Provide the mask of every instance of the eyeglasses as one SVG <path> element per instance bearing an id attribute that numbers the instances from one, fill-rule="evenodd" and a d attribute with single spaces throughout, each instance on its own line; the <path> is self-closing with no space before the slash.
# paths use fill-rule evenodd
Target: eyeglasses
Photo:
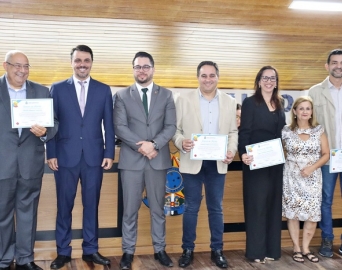
<path id="1" fill-rule="evenodd" d="M 152 67 L 153 66 L 146 65 L 142 66 L 138 65 L 134 66 L 133 65 L 133 69 L 136 71 L 140 71 L 141 69 L 146 72 L 150 70 Z"/>
<path id="2" fill-rule="evenodd" d="M 262 76 L 261 79 L 263 82 L 267 82 L 269 80 L 272 82 L 276 82 L 277 80 L 276 76 L 272 76 L 270 77 L 266 76 Z"/>
<path id="3" fill-rule="evenodd" d="M 241 116 L 237 115 L 236 116 L 236 120 L 242 119 L 241 118 Z"/>
<path id="4" fill-rule="evenodd" d="M 17 64 L 19 63 L 14 64 L 7 62 L 6 63 L 14 67 L 18 70 L 22 69 L 23 68 L 25 70 L 29 70 L 29 68 L 32 67 L 28 64 L 23 65 L 21 64 Z"/>

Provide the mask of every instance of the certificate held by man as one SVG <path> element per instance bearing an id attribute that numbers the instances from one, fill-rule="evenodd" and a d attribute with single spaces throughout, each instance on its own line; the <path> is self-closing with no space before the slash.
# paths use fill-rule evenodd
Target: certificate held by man
<path id="1" fill-rule="evenodd" d="M 12 128 L 30 128 L 31 126 L 36 124 L 45 127 L 54 127 L 54 122 L 53 103 L 51 98 L 45 98 L 43 99 L 11 99 L 11 112 Z"/>
<path id="2" fill-rule="evenodd" d="M 250 170 L 273 166 L 276 165 L 285 163 L 285 161 L 282 144 L 280 138 L 275 139 L 254 144 L 248 145 L 246 147 L 247 154 L 253 156 L 253 161 L 249 166 Z"/>
<path id="3" fill-rule="evenodd" d="M 331 173 L 335 173 L 342 172 L 342 149 L 330 149 L 330 159 L 329 172 Z"/>
<path id="4" fill-rule="evenodd" d="M 193 160 L 223 160 L 226 158 L 228 139 L 228 135 L 208 134 L 192 134 L 191 138 L 194 143 L 194 146 L 190 154 L 190 158 Z"/>

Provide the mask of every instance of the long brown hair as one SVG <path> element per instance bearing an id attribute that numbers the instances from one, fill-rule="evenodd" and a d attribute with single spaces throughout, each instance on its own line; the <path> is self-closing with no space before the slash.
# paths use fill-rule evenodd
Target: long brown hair
<path id="1" fill-rule="evenodd" d="M 274 105 L 276 110 L 282 109 L 283 107 L 283 99 L 279 94 L 279 76 L 277 71 L 274 67 L 270 66 L 265 66 L 261 68 L 257 74 L 255 79 L 254 86 L 255 93 L 254 93 L 257 103 L 260 104 L 264 102 L 264 99 L 261 92 L 261 87 L 259 87 L 259 83 L 261 79 L 262 75 L 264 71 L 270 69 L 275 71 L 276 77 L 277 86 L 274 89 L 271 97 L 271 101 Z"/>

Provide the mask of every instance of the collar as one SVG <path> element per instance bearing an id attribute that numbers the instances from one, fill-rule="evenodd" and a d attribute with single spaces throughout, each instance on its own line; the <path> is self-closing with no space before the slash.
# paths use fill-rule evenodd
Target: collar
<path id="1" fill-rule="evenodd" d="M 8 90 L 17 91 L 26 91 L 26 80 L 25 82 L 19 90 L 17 89 L 12 88 L 9 83 L 7 77 L 7 76 L 5 73 L 5 77 Z"/>

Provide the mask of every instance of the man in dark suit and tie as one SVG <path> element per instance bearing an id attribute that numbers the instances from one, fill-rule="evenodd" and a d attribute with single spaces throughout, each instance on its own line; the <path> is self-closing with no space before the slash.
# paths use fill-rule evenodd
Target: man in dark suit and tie
<path id="1" fill-rule="evenodd" d="M 176 112 L 172 92 L 153 83 L 154 61 L 151 55 L 145 52 L 138 52 L 132 61 L 135 83 L 128 88 L 118 91 L 116 95 L 114 110 L 114 117 L 115 131 L 118 138 L 122 140 L 118 167 L 121 171 L 121 179 L 123 190 L 124 208 L 122 230 L 122 248 L 124 253 L 120 263 L 121 269 L 130 269 L 134 254 L 137 236 L 137 227 L 138 211 L 142 202 L 142 192 L 146 188 L 151 215 L 151 230 L 155 259 L 165 266 L 171 267 L 173 263 L 165 251 L 165 226 L 164 203 L 166 175 L 166 170 L 171 167 L 169 142 L 176 130 Z"/>
<path id="2" fill-rule="evenodd" d="M 71 50 L 71 65 L 73 69 L 73 76 L 67 80 L 53 84 L 51 88 L 56 118 L 61 122 L 56 137 L 47 144 L 47 156 L 49 167 L 54 171 L 56 183 L 57 201 L 56 240 L 58 257 L 51 263 L 51 269 L 59 269 L 71 260 L 72 248 L 70 244 L 72 237 L 71 225 L 73 208 L 79 179 L 82 187 L 83 219 L 83 240 L 82 247 L 83 251 L 82 260 L 104 265 L 110 264 L 110 260 L 102 256 L 98 251 L 98 207 L 103 175 L 103 169 L 107 170 L 112 167 L 114 156 L 114 134 L 112 94 L 109 86 L 93 79 L 89 76 L 93 61 L 93 52 L 87 45 L 79 45 Z M 104 129 L 104 137 L 103 139 L 102 124 Z"/>
<path id="3" fill-rule="evenodd" d="M 3 66 L 6 72 L 0 79 L 0 121 L 1 125 L 0 132 L 0 249 L 0 270 L 9 270 L 10 266 L 14 259 L 16 260 L 16 269 L 21 270 L 40 270 L 42 269 L 33 262 L 34 258 L 34 249 L 37 221 L 37 211 L 44 170 L 44 165 L 45 153 L 44 142 L 51 139 L 55 134 L 59 124 L 56 121 L 54 127 L 46 128 L 42 126 L 35 125 L 30 128 L 12 128 L 11 113 L 11 103 L 10 99 L 37 99 L 50 98 L 48 88 L 28 80 L 30 66 L 27 56 L 23 53 L 19 51 L 10 51 L 6 54 Z"/>

